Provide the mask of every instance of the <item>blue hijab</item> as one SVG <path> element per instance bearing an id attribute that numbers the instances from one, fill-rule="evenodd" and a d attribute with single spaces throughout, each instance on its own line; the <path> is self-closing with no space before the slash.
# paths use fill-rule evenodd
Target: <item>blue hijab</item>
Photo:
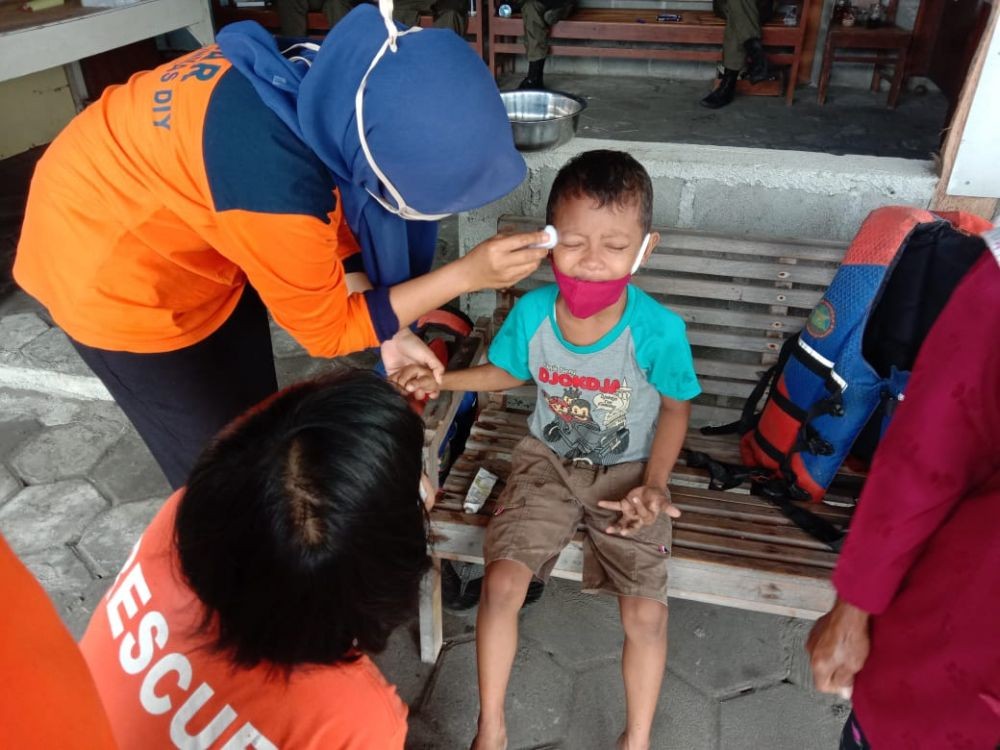
<path id="1" fill-rule="evenodd" d="M 396 53 L 388 49 L 367 80 L 364 97 L 365 137 L 375 162 L 411 208 L 426 214 L 449 214 L 477 208 L 506 195 L 525 179 L 526 165 L 514 146 L 506 113 L 488 69 L 465 42 L 450 30 L 428 29 L 398 37 Z M 361 149 L 355 113 L 355 96 L 364 74 L 387 37 L 385 22 L 375 6 L 361 5 L 346 16 L 324 40 L 318 52 L 302 54 L 312 59 L 312 65 L 283 58 L 274 39 L 258 24 L 248 21 L 229 25 L 216 36 L 221 51 L 252 84 L 263 101 L 324 161 L 340 191 L 344 215 L 360 245 L 367 274 L 375 286 L 390 286 L 429 271 L 435 250 L 438 223 L 429 221 L 405 221 L 382 207 L 366 191 L 377 193 L 393 206 Z"/>

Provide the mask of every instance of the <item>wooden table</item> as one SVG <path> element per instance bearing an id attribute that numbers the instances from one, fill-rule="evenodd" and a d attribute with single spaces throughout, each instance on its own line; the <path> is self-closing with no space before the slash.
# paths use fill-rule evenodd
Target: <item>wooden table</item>
<path id="1" fill-rule="evenodd" d="M 42 70 L 72 63 L 84 58 L 138 41 L 181 29 L 188 29 L 199 43 L 206 44 L 215 40 L 208 5 L 205 0 L 142 0 L 125 6 L 106 8 L 83 8 L 78 0 L 69 0 L 64 6 L 36 12 L 21 11 L 19 2 L 0 0 L 0 81 L 21 77 Z"/>

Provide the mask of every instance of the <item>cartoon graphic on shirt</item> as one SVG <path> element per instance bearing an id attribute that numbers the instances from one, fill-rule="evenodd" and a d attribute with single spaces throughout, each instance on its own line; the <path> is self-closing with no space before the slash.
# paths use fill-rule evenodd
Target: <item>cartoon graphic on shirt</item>
<path id="1" fill-rule="evenodd" d="M 578 388 L 565 388 L 562 396 L 555 396 L 543 391 L 544 400 L 555 416 L 554 420 L 544 427 L 543 436 L 550 443 L 564 442 L 569 449 L 562 454 L 569 458 L 587 459 L 599 464 L 607 455 L 620 455 L 627 450 L 629 442 L 629 432 L 626 418 L 632 390 L 623 381 L 621 387 L 613 393 L 600 393 L 595 396 L 592 403 L 583 397 L 583 391 Z"/>

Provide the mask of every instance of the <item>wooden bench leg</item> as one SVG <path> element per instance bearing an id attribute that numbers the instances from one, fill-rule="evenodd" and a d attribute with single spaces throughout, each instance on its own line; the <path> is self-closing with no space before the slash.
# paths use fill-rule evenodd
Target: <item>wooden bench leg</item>
<path id="1" fill-rule="evenodd" d="M 789 73 L 789 79 L 786 88 L 786 106 L 792 106 L 794 99 L 794 95 L 797 84 L 797 79 L 801 62 L 802 52 L 800 47 L 795 54 Z"/>
<path id="2" fill-rule="evenodd" d="M 443 639 L 442 603 L 441 594 L 441 558 L 432 557 L 432 566 L 425 576 L 421 584 L 419 612 L 420 656 L 422 662 L 430 664 L 435 663 L 442 647 Z"/>
<path id="3" fill-rule="evenodd" d="M 825 47 L 824 56 L 819 83 L 818 98 L 818 104 L 822 105 L 825 104 L 833 59 L 833 51 L 829 34 Z"/>
<path id="4" fill-rule="evenodd" d="M 899 50 L 897 57 L 889 94 L 888 103 L 889 108 L 894 109 L 896 108 L 904 79 L 907 60 L 907 49 L 903 48 Z"/>
<path id="5" fill-rule="evenodd" d="M 880 88 L 882 67 L 885 63 L 885 53 L 878 51 L 876 54 L 876 60 L 874 64 L 874 68 L 870 86 L 870 90 L 877 93 Z"/>

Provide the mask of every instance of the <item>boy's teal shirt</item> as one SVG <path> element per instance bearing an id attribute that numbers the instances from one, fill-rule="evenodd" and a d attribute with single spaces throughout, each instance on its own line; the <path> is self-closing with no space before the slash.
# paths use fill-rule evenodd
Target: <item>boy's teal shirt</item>
<path id="1" fill-rule="evenodd" d="M 512 309 L 489 349 L 489 361 L 519 379 L 535 381 L 539 388 L 538 399 L 529 423 L 533 435 L 567 458 L 584 458 L 601 465 L 648 459 L 662 395 L 680 401 L 693 399 L 700 391 L 683 320 L 637 287 L 629 285 L 627 302 L 620 320 L 601 339 L 587 346 L 577 346 L 565 340 L 557 324 L 554 311 L 559 288 L 549 284 L 524 295 Z"/>

